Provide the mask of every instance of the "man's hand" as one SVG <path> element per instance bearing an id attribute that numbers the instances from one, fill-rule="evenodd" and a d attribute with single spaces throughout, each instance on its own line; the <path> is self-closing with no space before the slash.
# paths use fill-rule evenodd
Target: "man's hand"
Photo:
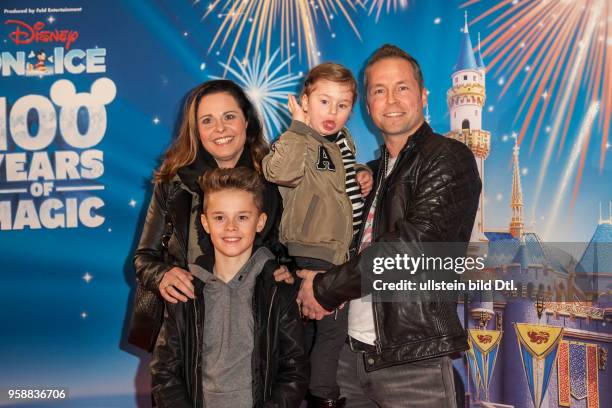
<path id="1" fill-rule="evenodd" d="M 360 187 L 361 193 L 364 198 L 371 192 L 373 185 L 373 179 L 372 175 L 369 171 L 365 170 L 359 170 L 356 175 L 356 180 Z"/>
<path id="2" fill-rule="evenodd" d="M 296 99 L 295 96 L 290 94 L 288 97 L 288 107 L 290 112 L 292 116 L 292 120 L 296 120 L 309 125 L 309 119 L 307 114 L 299 104 Z"/>
<path id="3" fill-rule="evenodd" d="M 311 319 L 320 320 L 325 316 L 333 313 L 324 309 L 315 299 L 313 289 L 313 280 L 318 272 L 307 270 L 298 270 L 297 275 L 303 279 L 297 299 L 298 306 L 300 307 L 302 315 Z"/>

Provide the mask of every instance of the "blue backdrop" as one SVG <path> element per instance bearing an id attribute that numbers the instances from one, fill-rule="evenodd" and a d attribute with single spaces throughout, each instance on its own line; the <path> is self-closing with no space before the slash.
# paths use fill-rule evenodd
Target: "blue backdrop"
<path id="1" fill-rule="evenodd" d="M 476 48 L 477 31 L 490 40 L 483 47 L 485 64 L 492 66 L 487 78 L 487 100 L 483 113 L 483 128 L 491 132 L 491 153 L 486 162 L 485 199 L 487 203 L 486 224 L 506 226 L 510 218 L 511 158 L 515 136 L 522 141 L 521 162 L 526 213 L 556 241 L 589 241 L 598 221 L 598 203 L 612 199 L 610 152 L 607 136 L 610 111 L 610 36 L 604 33 L 603 58 L 598 53 L 597 33 L 588 32 L 592 17 L 584 16 L 582 29 L 595 37 L 580 62 L 589 74 L 573 79 L 571 55 L 548 62 L 537 57 L 544 44 L 512 42 L 510 37 L 495 43 L 496 30 L 507 31 L 516 23 L 512 8 L 531 1 L 501 3 L 503 8 L 476 19 L 499 2 L 409 1 L 310 1 L 301 13 L 291 1 L 281 1 L 267 23 L 257 11 L 269 1 L 253 2 L 253 9 L 231 9 L 232 1 L 56 1 L 4 0 L 1 5 L 0 50 L 0 230 L 1 272 L 0 403 L 8 405 L 7 388 L 68 387 L 71 399 L 57 406 L 145 406 L 148 402 L 147 355 L 127 345 L 124 340 L 134 279 L 132 256 L 151 192 L 150 176 L 173 135 L 182 99 L 192 87 L 210 78 L 226 76 L 243 84 L 260 107 L 271 140 L 288 124 L 284 106 L 287 92 L 298 92 L 301 77 L 316 61 L 340 61 L 359 76 L 367 56 L 384 43 L 395 43 L 414 55 L 422 66 L 429 95 L 428 115 L 435 130 L 444 134 L 450 127 L 446 97 L 457 58 L 467 9 L 472 41 Z M 349 125 L 356 139 L 359 161 L 372 160 L 380 141 L 369 126 L 362 103 L 357 104 Z M 568 128 L 562 145 L 560 128 L 538 203 L 532 202 L 545 153 L 566 93 L 576 108 L 561 121 Z M 560 67 L 559 79 L 550 78 L 539 94 L 528 94 L 530 85 L 539 83 L 538 68 L 552 64 Z M 556 110 L 537 105 L 533 119 L 520 104 L 549 98 L 558 104 Z M 540 35 L 562 36 L 561 32 L 547 31 L 553 8 L 541 17 Z M 592 128 L 584 120 L 594 101 L 600 101 Z M 546 219 L 554 200 L 562 200 L 558 219 Z M 605 1 L 598 11 L 605 26 L 609 27 L 609 5 Z M 263 27 L 263 36 L 248 43 L 252 25 Z M 579 143 L 584 160 L 572 160 L 572 148 Z M 564 172 L 571 171 L 570 188 L 562 186 Z M 534 53 L 525 57 L 521 49 L 533 47 Z M 587 125 L 588 141 L 578 138 Z M 503 54 L 503 46 L 520 54 Z M 283 10 L 293 16 L 283 23 Z M 515 84 L 503 93 L 508 80 Z M 543 123 L 536 128 L 540 111 Z M 580 40 L 575 34 L 569 46 Z"/>

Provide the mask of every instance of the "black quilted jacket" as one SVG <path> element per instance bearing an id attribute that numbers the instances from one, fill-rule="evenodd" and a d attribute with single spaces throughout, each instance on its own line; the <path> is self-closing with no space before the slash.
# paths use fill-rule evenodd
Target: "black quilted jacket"
<path id="1" fill-rule="evenodd" d="M 388 177 L 384 179 L 384 169 L 388 154 L 386 147 L 382 147 L 381 158 L 371 163 L 375 176 L 374 193 L 380 184 L 380 192 L 377 199 L 373 229 L 373 242 L 401 242 L 412 243 L 435 242 L 468 242 L 476 216 L 481 188 L 481 181 L 473 153 L 462 143 L 434 133 L 425 122 L 410 138 L 398 156 L 394 168 Z M 440 356 L 467 349 L 466 336 L 458 318 L 455 302 L 381 302 L 373 301 L 373 308 L 376 336 L 376 352 L 366 354 L 367 369 L 371 371 L 396 364 Z M 347 300 L 363 297 L 361 275 L 364 263 L 360 254 L 348 262 L 316 277 L 314 283 L 314 290 L 317 301 L 328 310 L 332 310 Z M 364 214 L 369 212 L 375 193 L 368 197 Z M 371 251 L 376 251 L 382 245 L 373 245 Z"/>

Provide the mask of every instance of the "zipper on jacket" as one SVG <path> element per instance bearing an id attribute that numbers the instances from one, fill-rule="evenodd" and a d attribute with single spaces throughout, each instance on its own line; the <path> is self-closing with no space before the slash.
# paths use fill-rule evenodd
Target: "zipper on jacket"
<path id="1" fill-rule="evenodd" d="M 270 305 L 268 314 L 268 318 L 266 330 L 267 334 L 266 339 L 266 364 L 264 384 L 264 397 L 267 393 L 268 387 L 268 382 L 270 359 L 270 335 L 271 337 L 270 328 L 271 324 L 270 324 L 273 305 L 274 300 L 277 290 L 276 284 L 272 293 Z"/>
<path id="2" fill-rule="evenodd" d="M 196 325 L 195 323 L 196 338 L 195 340 L 196 348 L 196 357 L 194 367 L 194 407 L 197 407 L 197 399 L 199 391 L 199 387 L 203 385 L 198 385 L 198 368 L 200 348 L 198 328 L 199 320 L 198 314 L 197 299 L 193 300 Z"/>
<path id="3" fill-rule="evenodd" d="M 386 185 L 387 175 L 388 157 L 389 153 L 385 148 L 383 159 L 383 163 L 382 171 L 379 171 L 380 185 L 379 183 L 378 190 L 375 195 L 376 202 L 373 204 L 377 205 L 375 212 L 374 218 L 372 222 L 372 241 L 374 238 L 374 233 L 376 230 L 377 219 L 380 217 L 381 211 L 379 204 L 383 201 L 382 200 L 379 195 L 383 189 L 383 185 Z M 375 342 L 376 349 L 378 354 L 382 353 L 381 336 L 380 331 L 378 314 L 376 304 L 373 298 L 372 300 L 373 317 L 375 325 L 375 331 L 376 337 Z"/>
<path id="4" fill-rule="evenodd" d="M 345 187 L 345 193 L 341 205 L 346 207 L 348 203 L 348 211 L 350 215 L 349 231 L 348 236 L 349 236 L 347 250 L 346 249 L 347 258 L 341 261 L 345 263 L 348 259 L 348 253 L 350 252 L 351 244 L 353 241 L 353 212 L 352 203 L 348 195 Z M 333 142 L 327 142 L 334 146 L 334 151 L 339 155 L 342 171 L 341 178 L 346 188 L 346 170 L 344 167 L 344 163 L 342 153 L 340 147 L 337 143 Z M 347 141 L 347 146 L 350 148 L 347 135 L 344 135 Z M 357 171 L 354 166 L 355 174 L 355 182 L 356 180 Z M 355 151 L 351 151 L 353 155 L 355 155 Z"/>
<path id="5" fill-rule="evenodd" d="M 375 326 L 376 338 L 374 341 L 378 355 L 382 353 L 382 345 L 380 339 L 381 338 L 380 333 L 378 318 L 378 315 L 376 307 L 376 303 L 372 300 L 372 308 L 374 312 L 374 320 Z"/>
<path id="6" fill-rule="evenodd" d="M 188 251 L 182 239 L 178 239 L 178 235 L 176 240 L 181 248 L 182 252 L 183 251 L 185 263 L 186 265 L 188 262 Z M 168 212 L 174 226 L 177 226 L 176 221 L 174 217 L 171 212 Z M 174 231 L 175 235 L 177 235 L 176 232 L 176 228 Z"/>

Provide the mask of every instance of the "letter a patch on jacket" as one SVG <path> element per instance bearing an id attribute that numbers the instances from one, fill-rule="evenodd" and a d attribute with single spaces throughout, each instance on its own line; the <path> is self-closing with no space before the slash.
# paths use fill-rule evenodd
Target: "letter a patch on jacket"
<path id="1" fill-rule="evenodd" d="M 317 164 L 317 169 L 322 170 L 326 170 L 335 171 L 336 169 L 327 150 L 326 150 L 324 146 L 320 145 L 319 144 L 319 148 Z"/>

